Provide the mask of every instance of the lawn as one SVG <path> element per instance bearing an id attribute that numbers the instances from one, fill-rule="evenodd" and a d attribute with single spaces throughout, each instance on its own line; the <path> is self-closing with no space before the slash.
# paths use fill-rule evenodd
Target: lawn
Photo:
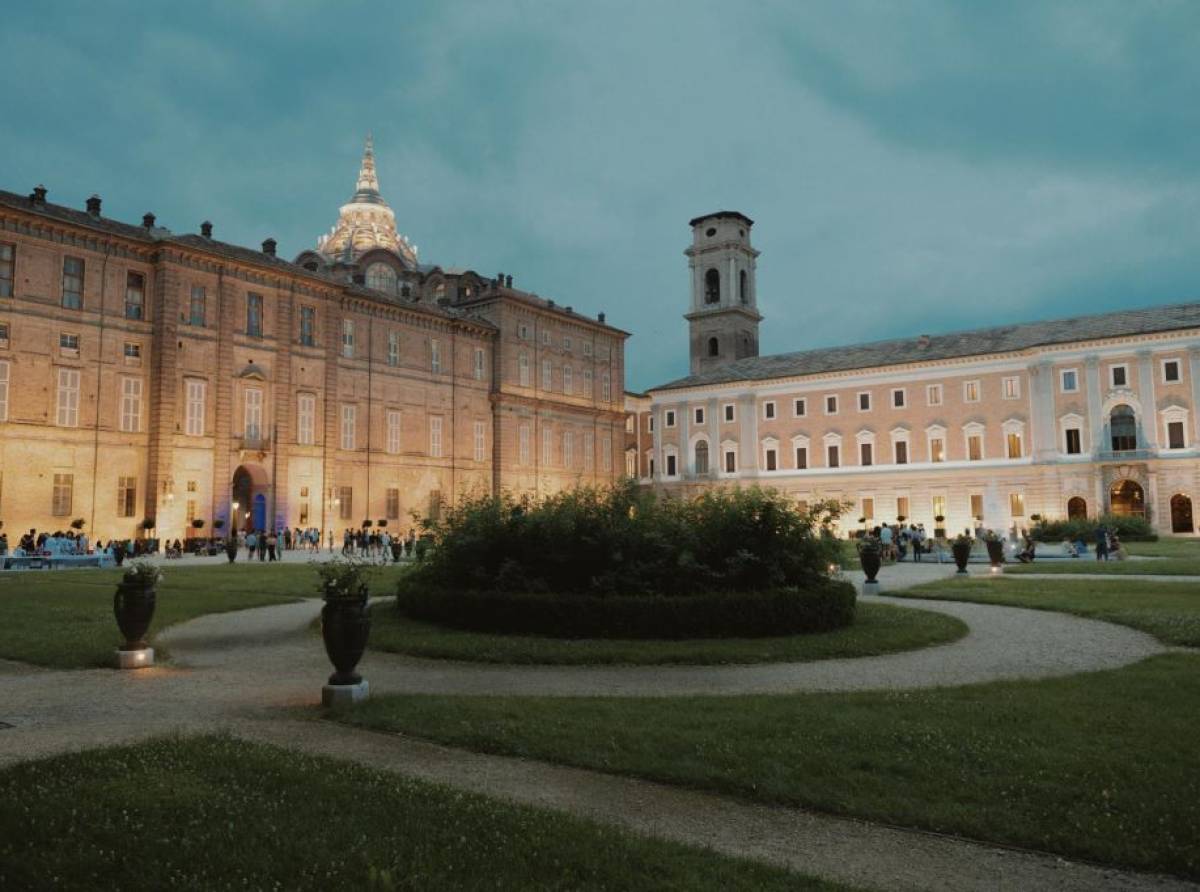
<path id="1" fill-rule="evenodd" d="M 1200 877 L 1200 783 L 1195 746 L 1200 733 L 1200 655 L 1170 653 L 1119 670 L 1032 682 L 1009 682 L 908 692 L 688 698 L 502 698 L 419 696 L 379 697 L 339 717 L 365 727 L 399 731 L 460 747 L 556 762 L 699 788 L 758 801 L 797 806 L 1043 850 L 1123 866 Z"/>
<path id="2" fill-rule="evenodd" d="M 1076 560 L 1037 561 L 1028 565 L 1012 565 L 1006 568 L 1006 573 L 1024 574 L 1031 573 L 1075 574 L 1082 573 L 1096 573 L 1121 576 L 1128 575 L 1200 575 L 1200 539 L 1171 538 L 1152 542 L 1131 542 L 1124 545 L 1130 555 L 1151 558 L 1156 560 L 1096 561 L 1093 553 Z M 1039 551 L 1053 550 L 1056 554 L 1059 547 L 1051 543 L 1039 543 Z M 1095 544 L 1089 543 L 1091 549 Z"/>
<path id="3" fill-rule="evenodd" d="M 84 668 L 113 665 L 113 651 L 121 641 L 112 610 L 113 595 L 122 570 L 11 571 L 0 575 L 0 657 L 57 668 Z M 314 569 L 306 564 L 232 564 L 215 560 L 210 566 L 164 566 L 164 582 L 160 585 L 151 635 L 172 624 L 207 614 L 289 602 L 301 597 L 317 597 Z M 379 589 L 390 589 L 398 571 L 390 567 L 380 571 Z"/>
<path id="4" fill-rule="evenodd" d="M 882 654 L 946 643 L 962 637 L 969 630 L 961 621 L 942 614 L 887 605 L 860 602 L 854 625 L 825 633 L 754 639 L 748 638 L 693 640 L 573 640 L 542 637 L 476 633 L 451 629 L 406 618 L 389 602 L 374 606 L 370 648 L 424 657 L 495 663 L 585 664 L 703 664 L 805 661 Z"/>
<path id="5" fill-rule="evenodd" d="M 221 737 L 157 740 L 135 746 L 88 751 L 10 767 L 0 774 L 0 888 L 81 890 L 194 888 L 369 889 L 795 889 L 828 890 L 839 888 L 776 869 L 669 842 L 649 839 L 569 816 L 513 805 L 331 760 Z"/>
<path id="6" fill-rule="evenodd" d="M 949 579 L 894 592 L 898 598 L 914 597 L 1008 605 L 1058 611 L 1104 620 L 1136 628 L 1154 635 L 1164 643 L 1200 647 L 1200 583 L 1122 579 L 1108 580 L 1024 579 L 1006 574 L 999 578 Z"/>

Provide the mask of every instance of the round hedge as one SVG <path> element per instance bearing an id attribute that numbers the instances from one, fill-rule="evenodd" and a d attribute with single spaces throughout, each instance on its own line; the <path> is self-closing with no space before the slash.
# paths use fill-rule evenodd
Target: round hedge
<path id="1" fill-rule="evenodd" d="M 404 616 L 468 631 L 533 635 L 561 638 L 666 639 L 761 637 L 830 631 L 853 623 L 857 598 L 854 587 L 847 582 L 832 580 L 804 590 L 785 589 L 750 593 L 720 593 L 683 596 L 608 596 L 457 591 L 401 586 L 397 596 L 397 607 Z"/>

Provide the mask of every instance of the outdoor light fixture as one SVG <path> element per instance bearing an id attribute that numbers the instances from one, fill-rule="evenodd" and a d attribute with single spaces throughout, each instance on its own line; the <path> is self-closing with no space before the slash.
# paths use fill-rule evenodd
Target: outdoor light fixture
<path id="1" fill-rule="evenodd" d="M 989 571 L 993 574 L 999 574 L 1001 571 L 1001 567 L 998 565 L 993 565 Z"/>
<path id="2" fill-rule="evenodd" d="M 232 510 L 236 512 L 239 508 L 240 507 L 240 503 L 236 501 L 234 501 L 231 506 Z"/>

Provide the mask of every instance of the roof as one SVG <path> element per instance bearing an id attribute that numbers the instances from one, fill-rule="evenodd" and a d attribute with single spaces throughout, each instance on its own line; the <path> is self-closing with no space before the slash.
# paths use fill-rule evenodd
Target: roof
<path id="1" fill-rule="evenodd" d="M 695 217 L 689 221 L 689 226 L 694 226 L 705 220 L 721 218 L 726 218 L 739 219 L 743 221 L 748 225 L 752 226 L 754 221 L 747 216 L 737 211 L 720 210 L 715 212 Z"/>
<path id="2" fill-rule="evenodd" d="M 454 303 L 456 307 L 467 308 L 506 298 L 515 300 L 565 317 L 573 321 L 603 329 L 628 338 L 630 333 L 599 319 L 584 315 L 569 307 L 531 293 L 490 282 L 488 288 L 478 295 Z"/>
<path id="3" fill-rule="evenodd" d="M 1037 347 L 1134 335 L 1148 334 L 1200 327 L 1200 301 L 1141 309 L 910 338 L 897 339 L 742 359 L 708 371 L 678 379 L 650 389 L 654 391 L 747 381 L 756 381 L 891 366 L 908 363 L 1015 352 Z"/>

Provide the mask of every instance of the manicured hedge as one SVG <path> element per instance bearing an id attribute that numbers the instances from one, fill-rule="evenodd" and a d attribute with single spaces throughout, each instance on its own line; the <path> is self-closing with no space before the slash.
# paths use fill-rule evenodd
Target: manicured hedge
<path id="1" fill-rule="evenodd" d="M 1096 531 L 1101 523 L 1125 541 L 1157 541 L 1158 537 L 1147 520 L 1140 517 L 1105 515 L 1098 518 L 1051 520 L 1040 521 L 1033 529 L 1031 535 L 1036 540 L 1046 542 L 1060 542 L 1064 539 L 1075 541 L 1081 538 L 1090 543 L 1095 541 Z"/>
<path id="2" fill-rule="evenodd" d="M 852 624 L 856 609 L 855 587 L 844 581 L 828 580 L 802 590 L 782 589 L 749 593 L 707 593 L 684 596 L 640 595 L 593 595 L 538 593 L 509 593 L 460 590 L 444 590 L 402 583 L 398 592 L 397 607 L 405 616 L 469 631 L 568 638 L 665 639 L 759 637 L 828 631 Z"/>

